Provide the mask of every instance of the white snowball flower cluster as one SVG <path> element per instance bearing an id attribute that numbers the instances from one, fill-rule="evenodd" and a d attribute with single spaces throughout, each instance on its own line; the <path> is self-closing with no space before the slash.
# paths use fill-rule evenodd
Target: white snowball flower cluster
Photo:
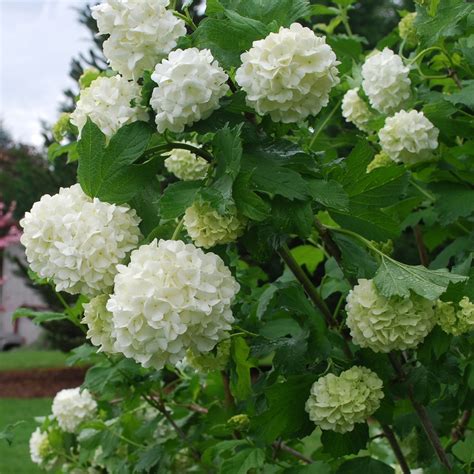
<path id="1" fill-rule="evenodd" d="M 57 419 L 59 427 L 64 431 L 72 434 L 82 422 L 90 420 L 95 416 L 97 409 L 97 404 L 90 393 L 87 389 L 81 391 L 80 387 L 70 389 L 64 389 L 57 393 L 53 401 L 52 408 L 52 414 Z"/>
<path id="2" fill-rule="evenodd" d="M 99 33 L 110 35 L 103 45 L 104 53 L 112 68 L 127 78 L 139 79 L 145 70 L 152 70 L 157 63 L 177 45 L 178 38 L 186 34 L 185 21 L 176 17 L 171 10 L 168 10 L 169 0 L 107 0 L 92 8 L 92 17 L 97 20 Z"/>
<path id="3" fill-rule="evenodd" d="M 366 130 L 366 125 L 371 117 L 371 113 L 366 103 L 358 94 L 360 88 L 355 88 L 347 91 L 342 100 L 342 114 L 346 121 L 354 124 L 359 129 L 363 131 Z"/>
<path id="4" fill-rule="evenodd" d="M 359 279 L 357 284 L 349 293 L 346 306 L 347 316 L 346 324 L 350 329 L 354 343 L 362 347 L 367 347 L 376 352 L 386 353 L 395 350 L 404 350 L 414 348 L 429 334 L 436 322 L 434 307 L 434 302 L 415 294 L 407 298 L 395 296 L 388 298 L 379 293 L 373 280 Z"/>
<path id="5" fill-rule="evenodd" d="M 132 101 L 139 103 L 141 99 L 140 94 L 140 86 L 117 75 L 112 77 L 100 77 L 94 80 L 86 89 L 82 90 L 74 111 L 70 117 L 71 123 L 77 127 L 81 132 L 89 117 L 109 139 L 120 128 L 125 125 L 140 120 L 147 121 L 148 115 L 144 108 L 138 105 L 133 105 Z"/>
<path id="6" fill-rule="evenodd" d="M 339 63 L 334 52 L 323 37 L 315 35 L 313 31 L 294 22 L 289 28 L 281 27 L 278 33 L 270 33 L 264 40 L 254 41 L 251 49 L 241 55 L 242 64 L 236 73 L 236 81 L 247 94 L 247 103 L 260 114 L 269 114 L 273 121 L 288 123 L 302 121 L 310 115 L 316 115 L 328 103 L 330 90 L 339 82 L 337 66 Z"/>
<path id="7" fill-rule="evenodd" d="M 169 57 L 157 65 L 151 77 L 158 86 L 153 91 L 150 104 L 156 113 L 156 122 L 159 133 L 169 130 L 175 132 L 182 132 L 184 127 L 202 119 L 208 118 L 215 109 L 219 108 L 219 101 L 227 92 L 229 88 L 226 83 L 228 77 L 224 70 L 220 67 L 208 49 L 199 50 L 195 47 L 184 50 L 179 49 L 170 53 Z"/>
<path id="8" fill-rule="evenodd" d="M 219 214 L 208 202 L 196 202 L 186 210 L 184 216 L 184 225 L 189 235 L 197 246 L 207 248 L 213 247 L 218 244 L 223 244 L 232 242 L 242 235 L 245 228 L 246 221 L 242 218 L 238 216 L 235 208 L 231 209 L 226 215 Z"/>
<path id="9" fill-rule="evenodd" d="M 116 339 L 115 349 L 126 356 L 134 359 L 146 367 L 162 368 L 166 363 L 176 364 L 185 358 L 187 348 L 197 352 L 210 352 L 220 340 L 224 339 L 234 320 L 231 309 L 231 304 L 235 295 L 239 290 L 239 286 L 221 259 L 213 253 L 205 253 L 191 244 L 172 240 L 155 241 L 132 252 L 130 262 L 127 266 L 119 265 L 114 290 L 107 304 L 107 309 L 112 313 Z"/>
<path id="10" fill-rule="evenodd" d="M 135 211 L 127 205 L 120 206 L 99 201 L 97 198 L 92 199 L 85 195 L 78 183 L 68 188 L 63 188 L 54 196 L 44 195 L 23 218 L 20 223 L 24 230 L 21 240 L 26 250 L 26 256 L 32 270 L 41 277 L 54 280 L 57 291 L 93 296 L 108 291 L 112 288 L 117 264 L 123 261 L 129 251 L 136 247 L 141 237 L 138 225 L 140 221 Z"/>
<path id="11" fill-rule="evenodd" d="M 99 295 L 94 298 L 88 303 L 84 305 L 84 316 L 81 322 L 88 326 L 87 334 L 87 338 L 91 340 L 92 344 L 100 348 L 99 351 L 103 351 L 109 353 L 113 353 L 115 340 L 112 319 L 112 314 L 107 310 L 106 306 L 109 296 L 107 295 Z"/>
<path id="12" fill-rule="evenodd" d="M 362 423 L 380 407 L 380 400 L 384 397 L 382 380 L 375 373 L 366 367 L 354 366 L 337 376 L 329 374 L 318 379 L 312 386 L 309 398 L 306 403 L 306 409 L 311 420 L 323 430 L 330 430 L 342 433 L 353 431 L 355 423 Z"/>
<path id="13" fill-rule="evenodd" d="M 427 160 L 432 156 L 432 151 L 436 149 L 438 145 L 438 138 L 439 130 L 424 116 L 423 112 L 419 112 L 415 110 L 408 112 L 402 110 L 393 116 L 386 119 L 384 127 L 379 132 L 380 145 L 385 153 L 395 162 L 402 162 L 406 164 L 412 164 Z"/>
<path id="14" fill-rule="evenodd" d="M 411 83 L 408 77 L 409 68 L 404 65 L 401 57 L 388 48 L 384 48 L 382 52 L 378 51 L 367 58 L 362 67 L 362 87 L 369 100 L 372 107 L 382 113 L 388 114 L 399 110 L 401 106 L 410 96 L 410 89 Z"/>
<path id="15" fill-rule="evenodd" d="M 52 448 L 49 440 L 49 436 L 48 431 L 42 431 L 38 426 L 30 437 L 29 444 L 30 455 L 32 462 L 36 464 L 41 466 L 45 463 L 45 459 L 52 453 Z"/>
<path id="16" fill-rule="evenodd" d="M 209 163 L 203 158 L 198 156 L 189 150 L 176 148 L 164 154 L 169 157 L 165 159 L 164 164 L 167 170 L 179 179 L 184 181 L 204 179 L 209 169 Z M 194 142 L 183 141 L 183 143 L 196 147 L 200 147 L 200 145 Z"/>

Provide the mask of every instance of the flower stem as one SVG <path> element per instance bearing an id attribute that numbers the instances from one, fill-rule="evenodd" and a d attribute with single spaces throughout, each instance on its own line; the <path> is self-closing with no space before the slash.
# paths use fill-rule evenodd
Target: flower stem
<path id="1" fill-rule="evenodd" d="M 396 457 L 401 469 L 404 474 L 409 474 L 411 472 L 405 457 L 397 440 L 395 434 L 389 425 L 382 424 L 381 426 L 385 437 L 389 443 Z"/>
<path id="2" fill-rule="evenodd" d="M 320 126 L 316 129 L 311 140 L 309 144 L 309 149 L 312 149 L 316 141 L 316 140 L 320 134 L 325 128 L 335 113 L 339 108 L 342 102 L 342 99 L 339 99 L 333 108 L 323 121 Z"/>
<path id="3" fill-rule="evenodd" d="M 171 238 L 171 240 L 177 240 L 177 239 L 182 228 L 184 223 L 184 215 L 180 220 L 175 229 Z"/>

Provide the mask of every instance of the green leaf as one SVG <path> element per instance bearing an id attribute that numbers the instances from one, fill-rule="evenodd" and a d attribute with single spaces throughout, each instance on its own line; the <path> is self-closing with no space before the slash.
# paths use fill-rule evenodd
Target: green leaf
<path id="1" fill-rule="evenodd" d="M 24 423 L 26 423 L 25 419 L 11 424 L 6 425 L 5 428 L 1 429 L 0 432 L 0 440 L 2 440 L 6 441 L 9 446 L 12 444 L 14 437 L 13 431 L 19 426 Z"/>
<path id="2" fill-rule="evenodd" d="M 252 220 L 260 222 L 269 217 L 271 210 L 271 205 L 250 188 L 251 177 L 251 173 L 240 173 L 234 182 L 232 193 L 233 199 L 239 213 L 247 217 Z"/>
<path id="3" fill-rule="evenodd" d="M 421 39 L 423 45 L 431 45 L 437 43 L 440 39 L 459 35 L 462 31 L 459 25 L 460 22 L 465 21 L 474 10 L 474 6 L 468 2 L 462 2 L 455 0 L 440 0 L 437 15 L 431 16 L 427 10 L 423 8 L 417 8 L 417 16 L 414 24 L 418 35 Z"/>
<path id="4" fill-rule="evenodd" d="M 192 205 L 203 182 L 199 181 L 178 181 L 180 182 L 173 183 L 167 186 L 160 201 L 160 209 L 162 217 L 166 219 L 172 219 L 181 216 L 188 207 Z"/>
<path id="5" fill-rule="evenodd" d="M 105 136 L 97 126 L 88 118 L 86 123 L 82 130 L 81 137 L 77 145 L 77 150 L 80 157 L 78 168 L 78 179 L 84 192 L 90 196 L 93 196 L 93 191 L 95 187 L 95 183 L 96 177 L 99 172 L 99 164 L 105 149 Z"/>
<path id="6" fill-rule="evenodd" d="M 345 188 L 365 177 L 368 164 L 371 162 L 374 156 L 374 150 L 366 140 L 358 142 L 346 159 L 342 162 L 342 166 L 335 168 L 331 176 L 335 175 L 336 180 Z"/>
<path id="7" fill-rule="evenodd" d="M 350 206 L 350 212 L 346 213 L 337 212 L 332 210 L 330 212 L 331 217 L 340 225 L 361 235 L 370 240 L 379 241 L 385 241 L 399 236 L 400 232 L 400 227 L 390 216 L 377 209 L 356 205 Z"/>
<path id="8" fill-rule="evenodd" d="M 470 433 L 464 441 L 459 441 L 453 446 L 452 451 L 455 456 L 459 459 L 465 463 L 469 465 L 474 462 L 474 434 Z"/>
<path id="9" fill-rule="evenodd" d="M 60 320 L 69 319 L 67 315 L 63 313 L 51 312 L 37 312 L 31 309 L 27 308 L 18 308 L 13 312 L 12 319 L 14 320 L 25 317 L 26 318 L 31 318 L 35 324 L 39 324 L 50 321 L 56 320 Z"/>
<path id="10" fill-rule="evenodd" d="M 309 273 L 314 273 L 318 265 L 325 259 L 324 252 L 320 249 L 311 245 L 301 245 L 291 249 L 291 253 L 293 257 L 300 266 L 304 266 L 308 269 Z"/>
<path id="11" fill-rule="evenodd" d="M 235 367 L 235 371 L 231 380 L 231 384 L 230 384 L 232 393 L 237 400 L 246 400 L 252 393 L 250 373 L 250 369 L 255 366 L 249 358 L 250 352 L 250 348 L 242 337 L 234 337 L 232 340 L 232 347 L 231 351 L 232 357 Z"/>
<path id="12" fill-rule="evenodd" d="M 141 165 L 132 165 L 141 156 L 147 147 L 152 133 L 151 127 L 146 123 L 139 121 L 122 127 L 112 138 L 108 146 L 104 149 L 105 137 L 95 124 L 88 120 L 82 132 L 82 136 L 78 143 L 79 162 L 78 179 L 85 193 L 92 197 L 96 197 L 105 201 L 119 203 L 124 202 L 133 197 L 147 181 L 152 179 L 155 172 L 156 163 L 152 162 Z"/>
<path id="13" fill-rule="evenodd" d="M 445 96 L 445 99 L 455 105 L 460 104 L 464 105 L 474 110 L 474 80 L 463 81 L 463 87 L 461 91 L 453 93 L 449 95 Z"/>
<path id="14" fill-rule="evenodd" d="M 254 426 L 256 427 L 258 435 L 267 442 L 270 443 L 280 436 L 284 439 L 294 437 L 301 437 L 310 434 L 314 428 L 314 424 L 310 421 L 308 415 L 305 410 L 305 405 L 311 386 L 318 376 L 314 375 L 297 375 L 289 377 L 286 382 L 274 384 L 265 390 L 265 394 L 268 402 L 268 409 L 253 420 Z"/>
<path id="15" fill-rule="evenodd" d="M 382 256 L 382 262 L 375 276 L 374 281 L 381 294 L 388 297 L 393 296 L 409 297 L 411 291 L 430 300 L 436 300 L 445 292 L 450 282 L 457 283 L 467 280 L 467 277 L 451 273 L 447 269 L 430 270 L 422 266 L 412 266 L 401 263 L 386 256 Z"/>
<path id="16" fill-rule="evenodd" d="M 133 472 L 140 473 L 138 472 L 143 472 L 147 473 L 151 472 L 151 469 L 158 465 L 160 461 L 163 454 L 163 447 L 158 444 L 155 444 L 150 447 L 140 453 L 139 453 L 137 462 Z"/>
<path id="17" fill-rule="evenodd" d="M 462 217 L 469 217 L 474 211 L 474 190 L 466 186 L 456 183 L 447 182 L 443 183 L 436 183 L 432 188 L 437 197 L 437 199 L 434 205 L 434 209 L 439 216 L 440 223 L 444 225 L 453 223 L 458 219 Z"/>
<path id="18" fill-rule="evenodd" d="M 335 458 L 351 454 L 356 454 L 361 450 L 365 448 L 369 440 L 369 432 L 367 424 L 356 424 L 353 430 L 343 434 L 332 431 L 322 430 L 321 441 L 323 446 L 323 450 Z"/>
<path id="19" fill-rule="evenodd" d="M 332 470 L 330 465 L 325 462 L 321 461 L 313 461 L 312 463 L 304 466 L 296 466 L 290 467 L 285 469 L 285 474 L 331 474 Z"/>
<path id="20" fill-rule="evenodd" d="M 382 462 L 367 456 L 363 457 L 352 459 L 345 462 L 340 466 L 336 472 L 336 474 L 362 474 L 360 473 L 369 474 L 395 474 L 395 470 L 388 465 Z"/>
<path id="21" fill-rule="evenodd" d="M 265 451 L 260 448 L 247 448 L 238 452 L 228 459 L 223 462 L 219 472 L 223 474 L 246 474 L 251 469 L 257 469 L 262 467 L 265 462 Z"/>
<path id="22" fill-rule="evenodd" d="M 308 183 L 310 193 L 314 200 L 326 207 L 341 211 L 347 211 L 349 202 L 348 195 L 344 189 L 337 181 L 333 180 L 326 181 L 324 180 L 310 180 Z"/>
<path id="23" fill-rule="evenodd" d="M 272 223 L 275 230 L 278 234 L 295 234 L 304 237 L 308 237 L 312 230 L 313 224 L 313 214 L 310 201 L 292 201 L 276 195 L 272 203 Z"/>

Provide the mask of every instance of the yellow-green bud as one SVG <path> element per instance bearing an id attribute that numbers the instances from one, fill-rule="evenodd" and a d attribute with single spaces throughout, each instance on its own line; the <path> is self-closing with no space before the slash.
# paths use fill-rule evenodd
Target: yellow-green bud
<path id="1" fill-rule="evenodd" d="M 394 247 L 393 241 L 390 239 L 386 240 L 388 241 L 382 242 L 371 241 L 372 245 L 382 252 L 387 255 L 391 255 L 393 253 Z"/>
<path id="2" fill-rule="evenodd" d="M 99 77 L 101 73 L 98 69 L 94 68 L 89 68 L 85 70 L 84 70 L 83 74 L 80 76 L 79 81 L 79 85 L 81 90 L 85 89 L 90 86 L 93 81 Z"/>
<path id="3" fill-rule="evenodd" d="M 250 425 L 250 418 L 245 414 L 238 414 L 228 419 L 227 424 L 231 429 L 238 431 L 247 431 Z"/>
<path id="4" fill-rule="evenodd" d="M 68 132 L 73 132 L 73 127 L 70 121 L 70 113 L 62 113 L 59 118 L 57 122 L 53 125 L 52 129 L 52 133 L 54 138 L 57 143 L 61 142 Z"/>
<path id="5" fill-rule="evenodd" d="M 407 46 L 412 47 L 417 45 L 418 41 L 416 33 L 416 29 L 414 25 L 414 21 L 416 17 L 416 12 L 411 12 L 404 16 L 400 21 L 398 25 L 400 37 L 405 41 Z"/>
<path id="6" fill-rule="evenodd" d="M 388 154 L 382 151 L 376 155 L 375 156 L 373 160 L 368 164 L 367 169 L 367 173 L 369 173 L 375 169 L 377 168 L 389 166 L 393 164 L 393 162 L 388 155 Z"/>

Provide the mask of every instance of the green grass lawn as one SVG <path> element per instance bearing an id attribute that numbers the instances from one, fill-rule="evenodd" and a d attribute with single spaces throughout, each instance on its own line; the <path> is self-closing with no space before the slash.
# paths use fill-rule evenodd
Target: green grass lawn
<path id="1" fill-rule="evenodd" d="M 31 434 L 35 429 L 37 424 L 34 420 L 35 417 L 48 415 L 50 413 L 52 400 L 48 398 L 39 398 L 35 399 L 0 399 L 0 431 L 10 424 L 22 420 L 27 421 L 16 427 L 13 432 L 14 438 L 11 447 L 4 440 L 0 440 L 0 474 L 38 474 L 42 472 L 36 465 L 31 462 L 29 452 L 29 439 Z"/>
<path id="2" fill-rule="evenodd" d="M 68 358 L 69 354 L 59 351 L 47 350 L 37 350 L 23 349 L 23 348 L 0 353 L 0 371 L 29 369 L 34 368 L 48 368 L 65 366 L 65 360 Z"/>

